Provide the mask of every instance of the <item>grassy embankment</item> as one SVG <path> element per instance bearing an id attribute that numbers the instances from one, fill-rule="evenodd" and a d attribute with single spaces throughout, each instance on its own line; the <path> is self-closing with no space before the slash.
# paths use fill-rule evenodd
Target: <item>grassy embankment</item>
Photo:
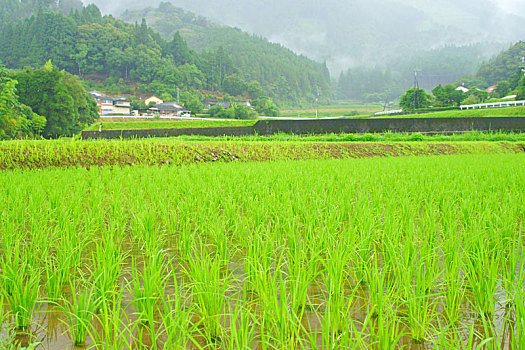
<path id="1" fill-rule="evenodd" d="M 438 112 L 416 114 L 412 114 L 397 116 L 382 116 L 377 118 L 450 118 L 473 117 L 525 117 L 525 107 L 510 107 L 506 108 L 479 109 L 473 110 L 454 110 Z"/>
<path id="2" fill-rule="evenodd" d="M 85 130 L 99 130 L 99 125 L 102 125 L 102 130 L 126 130 L 149 129 L 159 129 L 182 128 L 192 128 L 215 127 L 225 127 L 248 126 L 254 125 L 257 121 L 255 120 L 227 120 L 223 121 L 209 120 L 174 120 L 170 121 L 162 120 L 145 120 L 135 119 L 137 120 L 124 119 L 120 120 L 112 119 L 108 121 L 103 119 L 96 122 Z"/>
<path id="3" fill-rule="evenodd" d="M 378 104 L 350 104 L 346 105 L 319 106 L 318 116 L 321 118 L 328 117 L 337 117 L 350 116 L 353 118 L 365 118 L 376 112 L 381 111 L 383 107 Z M 315 118 L 316 114 L 315 107 L 310 109 L 297 109 L 281 110 L 280 116 L 284 118 Z"/>
<path id="4" fill-rule="evenodd" d="M 13 342 L 30 338 L 43 342 L 46 349 L 55 350 L 85 345 L 98 349 L 380 349 L 525 349 L 525 272 L 523 268 L 525 199 L 524 155 L 491 155 L 307 161 L 302 162 L 240 163 L 177 167 L 128 167 L 0 171 L 0 202 L 2 206 L 0 249 L 1 349 L 14 349 Z M 105 152 L 104 143 L 95 146 Z"/>
<path id="5" fill-rule="evenodd" d="M 151 140 L 74 141 L 13 141 L 0 143 L 0 169 L 60 167 L 130 165 L 161 165 L 166 164 L 179 165 L 203 162 L 222 161 L 268 161 L 287 160 L 360 158 L 453 154 L 474 154 L 519 153 L 524 151 L 525 142 L 353 142 L 318 142 L 308 141 L 304 142 L 218 141 L 190 142 L 182 140 L 157 139 Z M 407 135 L 408 140 L 415 135 Z M 518 135 L 523 140 L 523 135 Z"/>

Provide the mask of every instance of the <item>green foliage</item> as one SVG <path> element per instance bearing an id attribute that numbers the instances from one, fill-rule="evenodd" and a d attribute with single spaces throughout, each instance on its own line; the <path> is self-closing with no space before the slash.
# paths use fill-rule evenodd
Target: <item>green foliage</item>
<path id="1" fill-rule="evenodd" d="M 507 50 L 483 64 L 477 72 L 476 77 L 483 79 L 490 85 L 495 84 L 504 80 L 514 80 L 515 83 L 510 87 L 512 88 L 516 87 L 516 83 L 519 81 L 520 77 L 516 78 L 515 76 L 521 72 L 519 68 L 522 64 L 521 57 L 525 56 L 525 42 L 521 41 L 512 46 Z"/>
<path id="2" fill-rule="evenodd" d="M 187 41 L 190 48 L 202 53 L 199 55 L 194 53 L 194 62 L 205 75 L 207 89 L 225 91 L 233 95 L 242 95 L 246 93 L 253 99 L 268 95 L 282 105 L 314 104 L 318 89 L 323 101 L 329 102 L 332 98 L 329 73 L 325 64 L 315 62 L 303 56 L 299 56 L 278 44 L 273 44 L 260 37 L 248 34 L 237 29 L 215 24 L 206 19 L 180 9 L 169 3 L 163 2 L 156 8 L 148 8 L 137 11 L 125 11 L 121 17 L 125 22 L 134 23 L 145 17 L 151 27 L 158 31 L 164 38 L 169 40 L 178 34 Z M 249 83 L 245 88 L 238 78 L 245 82 L 259 81 L 259 85 Z"/>
<path id="3" fill-rule="evenodd" d="M 400 100 L 399 105 L 403 110 L 412 111 L 421 108 L 429 107 L 432 100 L 432 96 L 427 93 L 424 89 L 417 89 L 411 88 L 406 91 L 405 95 L 401 96 Z"/>
<path id="4" fill-rule="evenodd" d="M 516 100 L 525 100 L 525 77 L 522 77 L 519 83 L 516 93 Z"/>
<path id="5" fill-rule="evenodd" d="M 232 115 L 234 119 L 239 119 L 243 120 L 250 119 L 256 119 L 257 115 L 256 111 L 255 111 L 249 107 L 243 104 L 237 103 L 232 103 L 229 109 L 233 110 L 232 111 Z"/>
<path id="6" fill-rule="evenodd" d="M 259 98 L 255 100 L 254 99 L 253 104 L 256 110 L 260 115 L 272 117 L 278 117 L 280 114 L 280 110 L 270 98 Z"/>
<path id="7" fill-rule="evenodd" d="M 164 39 L 147 25 L 142 16 L 133 20 L 134 24 L 125 23 L 110 16 L 103 17 L 96 5 L 90 5 L 65 16 L 59 12 L 38 12 L 21 22 L 13 23 L 0 27 L 0 56 L 9 68 L 18 68 L 29 66 L 40 66 L 50 59 L 60 68 L 93 81 L 105 81 L 104 91 L 110 88 L 123 92 L 131 87 L 143 93 L 148 92 L 157 94 L 168 93 L 174 97 L 176 87 L 224 92 L 234 96 L 245 95 L 255 98 L 268 95 L 288 104 L 297 104 L 315 100 L 315 93 L 319 87 L 324 99 L 330 100 L 330 87 L 328 70 L 322 65 L 265 40 L 228 27 L 213 26 L 196 21 L 192 24 L 193 28 L 199 28 L 200 39 L 207 42 L 203 45 L 191 45 L 194 49 L 198 47 L 201 52 L 192 51 L 185 40 L 187 33 L 185 26 L 192 22 L 191 13 L 184 17 L 182 23 L 175 21 L 180 11 L 164 3 L 155 15 L 170 17 L 162 24 L 153 20 L 154 27 L 166 34 Z M 168 30 L 164 27 L 170 23 L 180 23 L 176 30 Z"/>
<path id="8" fill-rule="evenodd" d="M 49 62 L 43 68 L 35 69 L 27 68 L 14 74 L 19 83 L 18 88 L 20 101 L 30 107 L 38 114 L 44 116 L 47 120 L 43 133 L 44 137 L 51 138 L 63 136 L 71 136 L 79 132 L 86 126 L 92 123 L 98 116 L 96 104 L 92 97 L 86 92 L 79 78 L 64 71 L 60 71 Z M 36 118 L 35 129 L 42 130 L 42 118 Z"/>
<path id="9" fill-rule="evenodd" d="M 257 112 L 251 108 L 243 104 L 239 103 L 231 103 L 230 107 L 226 109 L 220 105 L 213 106 L 209 109 L 208 113 L 209 113 L 211 117 L 217 118 L 232 119 L 239 119 L 243 120 L 256 119 L 257 115 Z"/>
<path id="10" fill-rule="evenodd" d="M 241 76 L 237 74 L 233 74 L 233 75 L 228 76 L 224 79 L 223 84 L 224 91 L 233 96 L 240 96 L 245 94 L 247 90 L 247 83 L 243 80 Z"/>
<path id="11" fill-rule="evenodd" d="M 462 100 L 466 98 L 465 93 L 459 90 L 456 90 L 456 87 L 454 85 L 450 84 L 445 85 L 444 88 L 441 84 L 432 90 L 432 92 L 435 98 L 435 105 L 444 107 L 453 106 L 459 106 Z"/>
<path id="12" fill-rule="evenodd" d="M 211 118 L 228 118 L 226 119 L 233 118 L 233 117 L 230 110 L 225 109 L 222 105 L 216 105 L 209 108 L 208 112 Z"/>
<path id="13" fill-rule="evenodd" d="M 9 73 L 6 69 L 0 66 L 0 139 L 28 136 L 35 136 L 41 134 L 46 124 L 46 118 L 38 115 L 32 111 L 30 107 L 20 103 L 16 88 L 18 81 L 10 78 Z"/>

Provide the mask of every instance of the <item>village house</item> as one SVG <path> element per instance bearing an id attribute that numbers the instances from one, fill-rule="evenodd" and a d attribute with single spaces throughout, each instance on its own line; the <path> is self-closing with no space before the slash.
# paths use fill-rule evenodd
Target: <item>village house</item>
<path id="1" fill-rule="evenodd" d="M 175 102 L 165 102 L 167 103 L 162 103 L 156 104 L 150 107 L 148 110 L 151 113 L 156 113 L 162 116 L 173 116 L 177 115 L 179 116 L 183 115 L 188 114 L 191 112 Z"/>
<path id="2" fill-rule="evenodd" d="M 204 109 L 208 111 L 211 107 L 219 105 L 223 107 L 224 109 L 228 109 L 231 105 L 231 103 L 226 101 L 204 100 Z M 247 106 L 248 107 L 252 108 L 251 102 L 247 101 L 235 101 L 234 103 Z"/>
<path id="3" fill-rule="evenodd" d="M 146 106 L 148 106 L 152 104 L 162 104 L 164 101 L 161 99 L 153 95 L 153 96 L 150 97 L 144 100 Z"/>
<path id="4" fill-rule="evenodd" d="M 131 104 L 129 99 L 125 97 L 114 97 L 108 96 L 97 91 L 90 91 L 89 93 L 91 94 L 97 103 L 99 115 L 131 115 Z"/>
<path id="5" fill-rule="evenodd" d="M 497 89 L 498 85 L 496 84 L 497 85 L 492 85 L 487 88 L 486 92 L 490 93 L 489 94 L 494 92 Z"/>

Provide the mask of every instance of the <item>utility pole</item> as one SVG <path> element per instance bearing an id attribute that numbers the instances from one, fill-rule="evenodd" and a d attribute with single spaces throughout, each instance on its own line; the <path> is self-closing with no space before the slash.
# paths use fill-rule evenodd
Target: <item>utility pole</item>
<path id="1" fill-rule="evenodd" d="M 180 105 L 180 90 L 177 86 L 177 104 Z"/>
<path id="2" fill-rule="evenodd" d="M 520 67 L 522 71 L 524 74 L 525 76 L 525 57 L 523 57 L 521 58 L 522 62 L 523 65 Z"/>
<path id="3" fill-rule="evenodd" d="M 320 94 L 319 87 L 317 87 L 316 104 L 316 118 L 318 118 L 319 110 L 319 100 Z"/>
<path id="4" fill-rule="evenodd" d="M 417 95 L 419 91 L 418 74 L 418 70 L 414 70 L 414 107 L 414 112 L 417 108 Z"/>
<path id="5" fill-rule="evenodd" d="M 386 111 L 386 109 L 388 105 L 390 95 L 391 91 L 392 90 L 388 90 L 387 94 L 386 95 L 385 101 L 383 109 L 383 111 Z"/>

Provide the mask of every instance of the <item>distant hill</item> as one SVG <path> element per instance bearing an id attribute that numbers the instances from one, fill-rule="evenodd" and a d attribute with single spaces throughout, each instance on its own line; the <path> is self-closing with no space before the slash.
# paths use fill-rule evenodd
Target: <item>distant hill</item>
<path id="1" fill-rule="evenodd" d="M 245 31 L 266 37 L 271 41 L 280 43 L 297 52 L 318 60 L 326 61 L 333 75 L 337 76 L 341 70 L 361 65 L 371 67 L 384 64 L 400 54 L 412 54 L 451 45 L 460 46 L 478 43 L 501 43 L 508 44 L 521 40 L 525 23 L 525 14 L 517 7 L 512 13 L 500 6 L 498 0 L 436 0 L 430 1 L 410 0 L 216 0 L 170 0 L 173 4 L 220 23 L 240 28 Z M 97 2 L 105 9 L 117 14 L 129 9 L 144 8 L 143 2 L 138 0 L 115 1 L 95 0 L 85 0 Z M 486 46 L 485 58 L 496 53 L 502 48 Z M 156 6 L 160 0 L 151 0 L 147 6 Z"/>
<path id="2" fill-rule="evenodd" d="M 520 73 L 519 69 L 522 64 L 521 58 L 525 56 L 525 42 L 520 41 L 498 55 L 483 64 L 477 72 L 477 77 L 485 80 L 490 86 L 504 80 L 516 80 L 516 74 Z"/>
<path id="3" fill-rule="evenodd" d="M 256 1 L 252 0 L 194 0 L 190 2 L 181 0 L 170 0 L 174 5 L 183 7 L 185 11 L 164 3 L 157 9 L 152 8 L 142 9 L 142 1 L 133 1 L 104 3 L 100 0 L 85 0 L 99 2 L 109 11 L 130 22 L 140 21 L 142 17 L 167 39 L 178 30 L 192 48 L 199 50 L 225 45 L 228 51 L 236 52 L 240 34 L 226 25 L 238 27 L 245 31 L 266 37 L 272 42 L 278 42 L 298 53 L 326 63 L 333 79 L 338 79 L 337 89 L 339 98 L 346 99 L 377 99 L 386 94 L 395 96 L 413 84 L 414 70 L 420 70 L 420 84 L 429 90 L 439 84 L 452 83 L 466 74 L 475 74 L 480 64 L 520 38 L 525 22 L 523 17 L 510 13 L 497 4 L 496 0 L 438 0 L 432 1 L 406 0 L 279 0 Z M 149 6 L 157 5 L 159 1 L 151 0 Z M 197 15 L 187 12 L 194 11 Z"/>
<path id="4" fill-rule="evenodd" d="M 230 55 L 234 64 L 243 74 L 247 80 L 258 80 L 267 91 L 275 91 L 275 96 L 301 90 L 309 92 L 309 100 L 314 101 L 318 89 L 322 99 L 327 100 L 331 99 L 329 72 L 325 64 L 315 62 L 305 56 L 298 55 L 279 44 L 272 43 L 262 37 L 249 34 L 238 29 L 214 23 L 203 17 L 176 7 L 169 3 L 163 1 L 157 9 L 149 7 L 141 10 L 127 10 L 119 17 L 127 23 L 139 22 L 143 19 L 165 39 L 170 40 L 177 32 L 184 38 L 190 48 L 199 51 L 223 49 Z"/>
<path id="5" fill-rule="evenodd" d="M 178 86 L 184 90 L 181 98 L 191 100 L 189 96 L 198 91 L 253 97 L 269 95 L 282 105 L 296 105 L 313 104 L 318 92 L 327 103 L 331 97 L 330 77 L 326 66 L 258 37 L 252 36 L 233 28 L 219 27 L 212 31 L 199 30 L 202 26 L 195 24 L 198 34 L 209 43 L 222 43 L 218 45 L 207 45 L 206 51 L 198 52 L 189 49 L 187 43 L 176 31 L 166 35 L 164 39 L 143 21 L 133 24 L 124 22 L 111 16 L 103 16 L 95 4 L 71 10 L 65 15 L 59 3 L 47 0 L 34 0 L 30 6 L 16 0 L 3 0 L 14 6 L 0 7 L 0 17 L 11 19 L 0 24 L 0 61 L 11 68 L 38 67 L 50 59 L 56 65 L 108 90 L 119 91 L 124 93 L 151 92 L 168 96 L 176 96 Z M 14 17 L 12 13 L 23 13 L 25 16 Z"/>

